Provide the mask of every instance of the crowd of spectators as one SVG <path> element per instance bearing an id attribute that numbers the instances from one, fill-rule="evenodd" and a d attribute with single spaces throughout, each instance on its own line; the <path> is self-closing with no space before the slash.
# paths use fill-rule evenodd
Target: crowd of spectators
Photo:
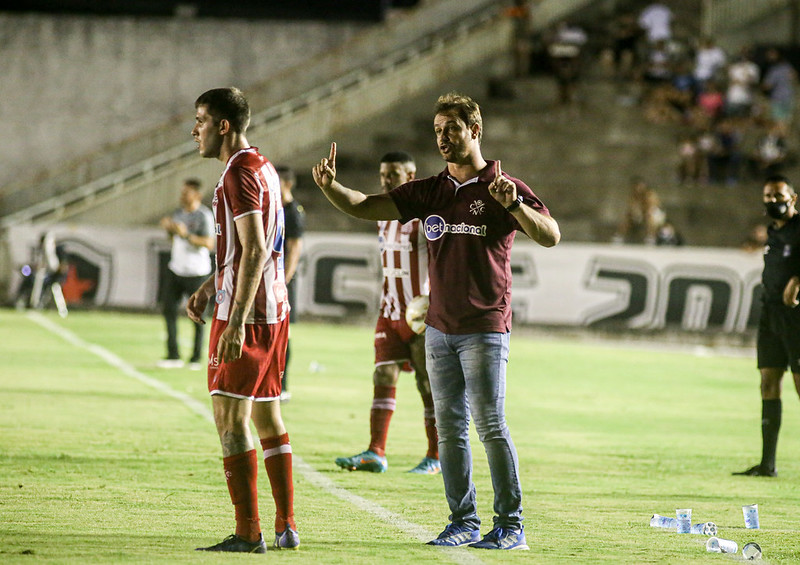
<path id="1" fill-rule="evenodd" d="M 653 2 L 639 11 L 628 10 L 617 13 L 611 23 L 605 59 L 613 64 L 614 76 L 621 86 L 620 92 L 627 94 L 633 91 L 646 120 L 656 124 L 675 124 L 681 132 L 676 139 L 676 182 L 683 186 L 715 186 L 730 187 L 784 171 L 795 159 L 789 136 L 793 119 L 797 72 L 777 46 L 759 47 L 745 46 L 733 53 L 726 51 L 710 36 L 676 37 L 673 32 L 674 14 L 665 3 Z M 632 191 L 625 216 L 618 227 L 615 240 L 659 244 L 657 233 L 676 233 L 659 204 L 654 190 L 641 188 Z M 650 217 L 645 236 L 636 228 L 632 218 L 648 216 L 642 211 L 650 209 Z M 661 236 L 661 244 L 671 240 L 674 244 L 681 239 Z M 647 191 L 653 192 L 649 197 L 641 196 Z"/>
<path id="2" fill-rule="evenodd" d="M 685 130 L 677 139 L 677 180 L 682 184 L 736 185 L 742 181 L 780 172 L 793 159 L 787 137 L 793 116 L 797 73 L 778 48 L 770 47 L 757 52 L 749 45 L 732 54 L 720 47 L 711 36 L 676 39 L 670 31 L 671 11 L 661 3 L 653 3 L 639 15 L 640 36 L 636 48 L 630 56 L 632 62 L 625 66 L 618 62 L 617 75 L 630 78 L 637 85 L 645 118 L 651 122 L 677 124 Z M 628 13 L 619 15 L 613 27 L 616 32 L 614 43 L 615 59 L 621 45 L 630 45 L 629 23 L 633 17 Z"/>

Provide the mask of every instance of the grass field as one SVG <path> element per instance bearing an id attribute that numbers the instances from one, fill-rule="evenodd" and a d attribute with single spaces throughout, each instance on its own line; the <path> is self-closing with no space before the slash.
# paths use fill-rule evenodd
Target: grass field
<path id="1" fill-rule="evenodd" d="M 339 471 L 332 460 L 366 448 L 371 397 L 372 328 L 304 323 L 293 326 L 292 401 L 283 405 L 295 457 L 296 513 L 302 541 L 301 551 L 252 556 L 195 553 L 194 547 L 215 543 L 233 531 L 232 510 L 224 483 L 218 440 L 209 416 L 204 372 L 156 369 L 155 363 L 163 354 L 163 322 L 157 315 L 76 312 L 64 321 L 51 314 L 33 315 L 1 310 L 0 339 L 3 354 L 0 389 L 0 563 L 243 563 L 266 559 L 291 564 L 432 563 L 729 563 L 742 557 L 706 553 L 703 536 L 678 534 L 649 527 L 651 514 L 673 515 L 676 508 L 693 508 L 693 522 L 714 521 L 722 538 L 761 544 L 765 563 L 799 563 L 800 555 L 800 412 L 791 381 L 787 379 L 777 479 L 731 477 L 730 472 L 756 463 L 760 452 L 758 379 L 753 360 L 583 341 L 513 335 L 509 369 L 507 415 L 520 458 L 529 552 L 492 552 L 464 549 L 440 550 L 421 543 L 444 528 L 448 514 L 440 478 L 405 474 L 425 453 L 422 407 L 410 375 L 402 379 L 389 439 L 389 471 L 382 475 Z M 491 487 L 483 450 L 473 434 L 476 479 L 484 533 L 491 525 Z M 274 512 L 264 472 L 260 477 L 262 523 L 268 531 Z M 761 530 L 744 530 L 741 505 L 759 503 Z M 190 339 L 188 322 L 179 327 L 183 341 Z"/>

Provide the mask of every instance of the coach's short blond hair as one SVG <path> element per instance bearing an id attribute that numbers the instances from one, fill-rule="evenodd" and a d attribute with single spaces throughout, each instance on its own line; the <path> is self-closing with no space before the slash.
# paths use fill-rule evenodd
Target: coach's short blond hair
<path id="1" fill-rule="evenodd" d="M 480 142 L 483 132 L 482 119 L 479 105 L 471 97 L 455 92 L 450 92 L 439 97 L 434 107 L 435 115 L 442 114 L 454 114 L 460 119 L 469 127 L 475 124 L 479 125 L 478 139 Z"/>

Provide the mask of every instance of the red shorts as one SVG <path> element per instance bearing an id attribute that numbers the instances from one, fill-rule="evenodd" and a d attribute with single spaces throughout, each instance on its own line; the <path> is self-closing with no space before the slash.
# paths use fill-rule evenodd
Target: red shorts
<path id="1" fill-rule="evenodd" d="M 403 370 L 408 371 L 412 370 L 409 363 L 411 357 L 410 343 L 416 335 L 409 327 L 404 319 L 395 321 L 380 316 L 376 324 L 374 341 L 375 355 L 375 366 L 392 363 L 398 363 L 403 364 Z"/>
<path id="2" fill-rule="evenodd" d="M 233 397 L 261 401 L 273 400 L 279 398 L 281 390 L 281 381 L 285 366 L 289 322 L 287 318 L 276 324 L 245 324 L 245 340 L 242 350 L 242 356 L 234 362 L 219 363 L 216 355 L 217 345 L 221 334 L 227 326 L 227 321 L 214 319 L 211 325 L 209 347 L 208 380 L 208 388 L 211 395 L 218 394 Z"/>

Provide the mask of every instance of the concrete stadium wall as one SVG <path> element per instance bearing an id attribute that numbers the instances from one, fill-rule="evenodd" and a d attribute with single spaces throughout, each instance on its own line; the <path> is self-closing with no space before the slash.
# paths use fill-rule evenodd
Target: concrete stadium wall
<path id="1" fill-rule="evenodd" d="M 0 139 L 0 187 L 16 179 L 31 177 L 59 163 L 66 162 L 175 119 L 183 119 L 199 93 L 213 87 L 235 85 L 244 88 L 343 43 L 368 24 L 325 22 L 198 20 L 174 18 L 95 18 L 0 13 L 0 78 L 0 119 L 10 133 Z"/>

